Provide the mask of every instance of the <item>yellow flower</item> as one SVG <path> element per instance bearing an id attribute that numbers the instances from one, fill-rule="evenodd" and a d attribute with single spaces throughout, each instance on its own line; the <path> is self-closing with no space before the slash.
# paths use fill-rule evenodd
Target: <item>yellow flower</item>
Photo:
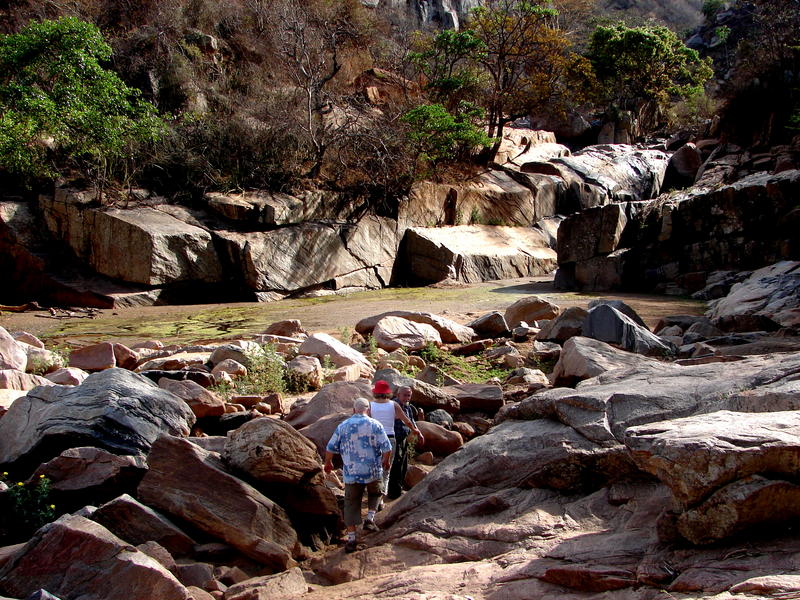
<path id="1" fill-rule="evenodd" d="M 8 472 L 3 472 L 3 476 L 5 477 L 8 476 Z"/>
<path id="2" fill-rule="evenodd" d="M 25 484 L 22 482 L 17 482 L 17 486 L 22 486 Z"/>
<path id="3" fill-rule="evenodd" d="M 44 474 L 40 474 L 39 478 L 42 479 L 46 476 Z"/>
<path id="4" fill-rule="evenodd" d="M 51 509 L 55 509 L 55 505 L 53 504 L 51 504 L 50 507 Z"/>

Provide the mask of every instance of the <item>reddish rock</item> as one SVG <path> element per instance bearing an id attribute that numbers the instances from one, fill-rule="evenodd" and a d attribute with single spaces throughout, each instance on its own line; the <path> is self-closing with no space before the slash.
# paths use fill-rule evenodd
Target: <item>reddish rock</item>
<path id="1" fill-rule="evenodd" d="M 39 589 L 45 589 L 59 597 L 93 600 L 189 600 L 188 591 L 160 563 L 121 540 L 99 524 L 79 516 L 65 515 L 53 523 L 46 525 L 36 532 L 29 542 L 12 557 L 0 571 L 0 591 L 22 599 Z"/>
<path id="2" fill-rule="evenodd" d="M 227 358 L 229 359 L 224 359 L 217 363 L 212 370 L 212 375 L 218 376 L 223 372 L 225 372 L 233 378 L 247 377 L 248 372 L 247 368 L 239 362 L 233 359 Z"/>
<path id="3" fill-rule="evenodd" d="M 69 366 L 79 368 L 88 371 L 98 371 L 115 367 L 116 365 L 116 356 L 114 350 L 114 344 L 109 342 L 101 342 L 103 343 L 94 344 L 73 350 L 70 354 L 69 361 Z"/>
<path id="4" fill-rule="evenodd" d="M 181 556 L 190 554 L 196 542 L 164 516 L 151 508 L 142 504 L 128 494 L 124 494 L 102 505 L 92 514 L 91 519 L 104 526 L 117 536 L 132 544 L 141 544 L 147 542 L 156 542 L 174 556 Z"/>
<path id="5" fill-rule="evenodd" d="M 325 386 L 312 398 L 302 406 L 296 403 L 286 418 L 286 422 L 299 430 L 315 422 L 324 416 L 341 413 L 352 414 L 353 400 L 358 397 L 371 398 L 371 387 L 368 382 L 336 382 Z"/>
<path id="6" fill-rule="evenodd" d="M 292 555 L 298 548 L 297 536 L 284 510 L 249 485 L 225 472 L 221 463 L 209 452 L 185 440 L 169 436 L 162 436 L 154 444 L 148 456 L 149 470 L 139 486 L 138 497 L 145 503 L 186 521 L 203 531 L 226 542 L 247 556 L 276 569 L 284 569 L 293 564 Z"/>
<path id="7" fill-rule="evenodd" d="M 126 369 L 131 370 L 135 369 L 139 359 L 138 354 L 128 347 L 120 343 L 113 343 L 113 349 L 116 362 L 116 366 Z"/>
<path id="8" fill-rule="evenodd" d="M 302 326 L 300 321 L 295 319 L 289 319 L 276 322 L 269 325 L 263 333 L 270 335 L 282 336 L 291 338 L 306 337 L 307 331 Z"/>
<path id="9" fill-rule="evenodd" d="M 11 335 L 16 341 L 25 343 L 38 348 L 42 349 L 46 348 L 44 344 L 39 338 L 34 335 L 27 332 L 22 331 L 20 332 L 15 332 Z"/>
<path id="10" fill-rule="evenodd" d="M 4 328 L 0 327 L 0 369 L 12 369 L 21 371 L 25 371 L 28 362 L 27 355 L 22 345 L 15 340 Z"/>
<path id="11" fill-rule="evenodd" d="M 308 586 L 300 569 L 296 567 L 283 573 L 253 578 L 229 587 L 225 592 L 224 600 L 285 600 L 297 598 L 305 594 L 308 590 Z"/>
<path id="12" fill-rule="evenodd" d="M 454 452 L 463 446 L 463 437 L 458 433 L 453 431 L 449 431 L 442 426 L 424 421 L 417 422 L 417 425 L 425 439 L 424 444 L 417 443 L 417 451 L 430 451 L 439 456 L 446 456 Z"/>
<path id="13" fill-rule="evenodd" d="M 54 384 L 76 386 L 81 384 L 89 375 L 86 371 L 73 367 L 65 367 L 47 374 L 45 378 L 54 383 Z"/>
<path id="14" fill-rule="evenodd" d="M 514 328 L 524 321 L 530 325 L 539 320 L 548 320 L 556 318 L 560 311 L 559 307 L 537 296 L 529 296 L 516 301 L 506 309 L 504 316 L 506 322 L 509 328 Z"/>
<path id="15" fill-rule="evenodd" d="M 43 385 L 50 386 L 55 384 L 47 378 L 36 375 L 25 373 L 21 371 L 9 369 L 2 369 L 0 372 L 0 389 L 7 389 L 23 391 L 31 390 L 35 387 Z"/>
<path id="16" fill-rule="evenodd" d="M 479 412 L 494 415 L 504 404 L 502 388 L 498 385 L 490 384 L 462 384 L 458 385 L 451 385 L 442 389 L 446 392 L 454 396 L 460 403 L 460 408 L 462 412 Z"/>
<path id="17" fill-rule="evenodd" d="M 582 564 L 580 565 L 567 565 L 552 567 L 546 570 L 540 578 L 544 581 L 580 591 L 598 593 L 630 587 L 636 583 L 636 574 L 630 571 L 611 566 Z"/>
<path id="18" fill-rule="evenodd" d="M 180 381 L 167 378 L 161 378 L 158 382 L 159 387 L 171 392 L 186 402 L 189 406 L 197 418 L 219 416 L 225 413 L 225 403 L 217 394 L 190 380 Z"/>

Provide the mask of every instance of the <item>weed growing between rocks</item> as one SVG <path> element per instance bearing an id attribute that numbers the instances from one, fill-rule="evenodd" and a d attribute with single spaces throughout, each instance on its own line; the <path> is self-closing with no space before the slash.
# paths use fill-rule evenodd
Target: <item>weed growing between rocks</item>
<path id="1" fill-rule="evenodd" d="M 444 348 L 440 348 L 429 342 L 419 353 L 420 357 L 428 364 L 437 366 L 443 371 L 454 378 L 466 383 L 484 383 L 491 379 L 505 379 L 512 369 L 493 365 L 489 360 L 482 356 L 463 357 L 454 355 Z"/>
<path id="2" fill-rule="evenodd" d="M 40 527 L 54 520 L 56 506 L 49 502 L 51 487 L 49 479 L 41 474 L 37 479 L 31 482 L 17 482 L 13 484 L 8 484 L 8 489 L 0 494 L 0 544 L 9 545 L 25 541 Z M 8 475 L 5 471 L 0 478 L 4 483 Z"/>

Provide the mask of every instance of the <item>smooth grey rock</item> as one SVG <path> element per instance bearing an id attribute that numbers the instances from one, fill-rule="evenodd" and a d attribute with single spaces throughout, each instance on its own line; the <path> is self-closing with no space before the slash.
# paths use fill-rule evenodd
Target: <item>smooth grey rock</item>
<path id="1" fill-rule="evenodd" d="M 505 320 L 504 315 L 498 311 L 493 311 L 482 316 L 472 321 L 467 325 L 484 338 L 498 338 L 509 334 L 509 327 Z"/>
<path id="2" fill-rule="evenodd" d="M 461 325 L 449 319 L 431 313 L 412 311 L 397 310 L 382 313 L 362 319 L 355 325 L 355 330 L 362 335 L 370 335 L 379 321 L 387 316 L 400 317 L 409 321 L 430 325 L 435 328 L 445 343 L 467 343 L 473 340 L 476 332 L 469 326 Z"/>
<path id="3" fill-rule="evenodd" d="M 144 377 L 126 370 L 115 368 L 92 374 L 78 387 L 51 386 L 36 388 L 15 402 L 0 421 L 0 465 L 14 462 L 17 469 L 34 467 L 44 460 L 52 458 L 67 448 L 92 445 L 122 454 L 147 454 L 152 443 L 163 433 L 184 436 L 188 435 L 196 419 L 188 405 L 170 392 L 161 389 Z"/>
<path id="4" fill-rule="evenodd" d="M 545 322 L 536 336 L 536 341 L 541 342 L 556 342 L 562 344 L 572 337 L 582 335 L 583 324 L 588 313 L 586 310 L 580 307 L 570 307 L 553 319 Z"/>
<path id="5" fill-rule="evenodd" d="M 601 341 L 617 345 L 629 351 L 650 356 L 663 356 L 675 354 L 676 349 L 653 334 L 647 329 L 639 325 L 629 317 L 608 304 L 602 304 L 590 309 L 583 325 L 583 335 Z"/>

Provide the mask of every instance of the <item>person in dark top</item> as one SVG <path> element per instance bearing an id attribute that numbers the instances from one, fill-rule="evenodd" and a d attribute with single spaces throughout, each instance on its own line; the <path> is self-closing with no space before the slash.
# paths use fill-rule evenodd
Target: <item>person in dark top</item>
<path id="1" fill-rule="evenodd" d="M 391 468 L 387 492 L 388 499 L 396 499 L 401 495 L 408 464 L 408 449 L 409 434 L 413 431 L 398 418 L 394 424 L 396 448 Z M 397 389 L 397 394 L 395 400 L 412 423 L 416 423 L 417 409 L 409 402 L 413 392 L 409 386 L 402 386 Z"/>

